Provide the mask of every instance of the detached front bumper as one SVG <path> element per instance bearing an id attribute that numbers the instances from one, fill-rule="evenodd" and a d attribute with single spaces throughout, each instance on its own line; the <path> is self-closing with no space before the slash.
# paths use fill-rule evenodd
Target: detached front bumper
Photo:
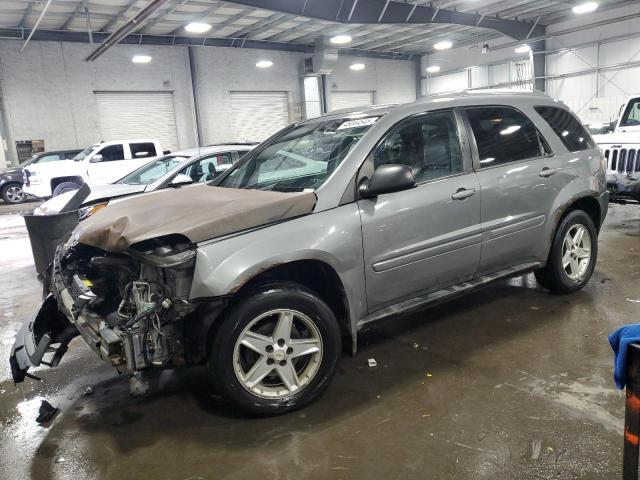
<path id="1" fill-rule="evenodd" d="M 611 202 L 625 202 L 630 200 L 634 200 L 640 202 L 640 173 L 636 173 L 634 174 L 613 174 L 607 175 L 607 188 L 609 192 Z"/>
<path id="2" fill-rule="evenodd" d="M 68 344 L 73 337 L 81 335 L 87 344 L 102 358 L 117 368 L 126 365 L 122 351 L 122 340 L 102 317 L 83 308 L 90 302 L 95 296 L 76 274 L 69 286 L 65 285 L 60 268 L 61 247 L 58 247 L 54 260 L 51 282 L 51 292 L 17 334 L 10 356 L 12 375 L 15 383 L 22 382 L 25 377 L 31 377 L 27 369 L 43 364 L 52 367 L 57 366 L 67 349 Z M 53 353 L 52 358 L 47 361 L 43 360 L 45 353 Z"/>
<path id="3" fill-rule="evenodd" d="M 27 377 L 38 378 L 28 373 L 29 369 L 43 364 L 52 367 L 57 366 L 67 349 L 68 344 L 78 333 L 77 329 L 64 317 L 58 309 L 55 297 L 49 294 L 18 332 L 10 354 L 10 364 L 12 376 L 15 383 L 20 383 Z M 45 354 L 52 354 L 48 359 L 44 360 Z"/>

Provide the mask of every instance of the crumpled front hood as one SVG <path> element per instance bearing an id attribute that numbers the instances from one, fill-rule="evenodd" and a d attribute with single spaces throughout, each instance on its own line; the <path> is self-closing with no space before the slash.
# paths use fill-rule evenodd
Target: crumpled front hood
<path id="1" fill-rule="evenodd" d="M 215 187 L 204 185 L 174 188 L 117 200 L 79 224 L 71 236 L 80 243 L 115 252 L 122 252 L 137 242 L 172 234 L 182 234 L 195 243 L 251 228 L 311 213 L 316 203 L 316 197 L 313 192 L 289 193 Z"/>

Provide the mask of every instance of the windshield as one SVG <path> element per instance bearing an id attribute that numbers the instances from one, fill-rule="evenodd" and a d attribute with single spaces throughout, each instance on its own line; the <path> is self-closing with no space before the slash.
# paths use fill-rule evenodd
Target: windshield
<path id="1" fill-rule="evenodd" d="M 99 147 L 99 145 L 93 145 L 91 146 L 86 148 L 76 155 L 72 160 L 77 161 L 81 161 L 83 160 Z"/>
<path id="2" fill-rule="evenodd" d="M 379 117 L 355 118 L 346 118 L 318 121 L 301 125 L 285 132 L 260 149 L 255 155 L 249 155 L 249 160 L 233 170 L 217 185 L 223 187 L 268 190 L 286 192 L 297 192 L 318 189 L 354 146 Z"/>
<path id="3" fill-rule="evenodd" d="M 132 172 L 123 178 L 117 181 L 118 184 L 139 185 L 148 185 L 159 179 L 178 165 L 188 157 L 176 156 L 166 156 L 155 160 Z"/>
<path id="4" fill-rule="evenodd" d="M 636 126 L 640 125 L 640 98 L 635 98 L 630 101 L 627 106 L 620 122 L 620 126 Z"/>

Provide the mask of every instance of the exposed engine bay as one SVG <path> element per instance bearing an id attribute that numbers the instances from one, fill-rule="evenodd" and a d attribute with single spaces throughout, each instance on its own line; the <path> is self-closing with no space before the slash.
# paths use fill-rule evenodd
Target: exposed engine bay
<path id="1" fill-rule="evenodd" d="M 60 282 L 70 291 L 73 302 L 69 312 L 76 319 L 82 311 L 90 326 L 100 337 L 100 355 L 122 371 L 132 372 L 154 366 L 165 366 L 171 363 L 178 365 L 184 364 L 184 319 L 193 309 L 188 299 L 195 261 L 195 251 L 190 243 L 179 238 L 172 242 L 153 240 L 142 242 L 123 254 L 105 252 L 93 247 L 77 244 L 68 248 L 63 247 L 54 265 L 52 294 L 62 293 Z"/>
<path id="2" fill-rule="evenodd" d="M 121 372 L 130 374 L 153 367 L 180 366 L 188 362 L 185 356 L 185 318 L 194 311 L 194 306 L 188 300 L 195 262 L 195 246 L 183 237 L 175 235 L 161 239 L 147 240 L 129 248 L 126 253 L 113 253 L 82 244 L 70 242 L 58 247 L 50 273 L 45 282 L 45 301 L 28 328 L 31 339 L 12 354 L 12 370 L 15 382 L 23 381 L 29 367 L 44 364 L 55 367 L 64 353 L 70 340 L 78 334 L 102 357 Z M 46 353 L 53 353 L 52 358 L 44 359 Z"/>

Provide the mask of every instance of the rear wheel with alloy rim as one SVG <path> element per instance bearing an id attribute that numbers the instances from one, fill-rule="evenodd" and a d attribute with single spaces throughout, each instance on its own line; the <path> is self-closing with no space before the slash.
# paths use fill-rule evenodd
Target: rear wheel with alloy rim
<path id="1" fill-rule="evenodd" d="M 0 193 L 4 201 L 9 204 L 18 204 L 24 202 L 25 198 L 25 194 L 21 184 L 13 183 L 3 187 Z"/>
<path id="2" fill-rule="evenodd" d="M 545 267 L 535 272 L 536 278 L 541 285 L 555 293 L 570 293 L 582 288 L 589 280 L 593 272 L 597 258 L 597 231 L 591 217 L 582 210 L 573 210 L 564 217 L 556 230 L 547 262 Z"/>
<path id="3" fill-rule="evenodd" d="M 341 347 L 340 331 L 334 314 L 328 306 L 313 292 L 297 284 L 283 283 L 263 286 L 243 298 L 225 315 L 212 343 L 209 361 L 209 367 L 218 391 L 226 398 L 249 413 L 266 415 L 284 413 L 305 405 L 322 393 L 333 376 Z"/>

